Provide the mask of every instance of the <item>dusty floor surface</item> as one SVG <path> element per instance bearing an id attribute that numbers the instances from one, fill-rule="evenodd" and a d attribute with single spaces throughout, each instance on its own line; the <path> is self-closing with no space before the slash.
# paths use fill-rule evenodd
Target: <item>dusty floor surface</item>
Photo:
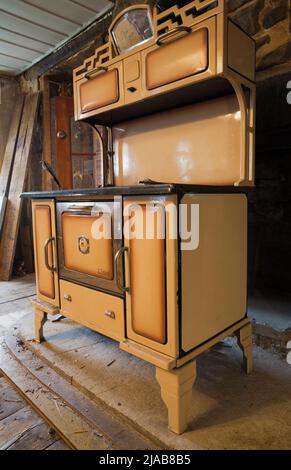
<path id="1" fill-rule="evenodd" d="M 291 329 L 291 295 L 280 295 L 271 291 L 267 293 L 262 293 L 257 290 L 249 300 L 248 313 L 250 319 L 261 325 L 267 325 L 278 331 L 287 331 Z"/>
<path id="2" fill-rule="evenodd" d="M 160 397 L 160 390 L 155 378 L 155 367 L 120 350 L 117 343 L 74 323 L 67 319 L 54 323 L 48 322 L 45 327 L 46 342 L 40 345 L 33 343 L 33 322 L 32 311 L 28 298 L 22 301 L 12 300 L 2 309 L 0 292 L 0 331 L 5 329 L 5 317 L 9 320 L 11 329 L 14 321 L 20 322 L 20 331 L 30 348 L 34 350 L 65 377 L 91 397 L 102 402 L 129 419 L 137 426 L 156 438 L 168 448 L 185 449 L 291 449 L 291 367 L 287 362 L 272 354 L 259 348 L 254 348 L 254 372 L 247 377 L 241 369 L 241 354 L 232 337 L 200 357 L 198 361 L 198 378 L 193 390 L 189 431 L 179 437 L 167 430 L 167 411 Z"/>
<path id="3" fill-rule="evenodd" d="M 50 427 L 27 403 L 5 378 L 2 376 L 0 370 L 0 450 L 68 450 L 67 446 Z M 30 299 L 35 293 L 34 275 L 31 275 L 24 278 L 18 278 L 10 282 L 0 282 L 0 339 L 18 321 L 24 316 L 31 311 Z"/>
<path id="4" fill-rule="evenodd" d="M 36 294 L 35 283 L 35 279 L 34 275 L 28 275 L 24 277 L 16 278 L 9 282 L 0 281 L 0 339 L 8 328 L 12 328 L 15 323 L 19 321 L 28 313 L 32 311 L 31 304 L 31 298 Z"/>
<path id="5" fill-rule="evenodd" d="M 22 335 L 28 340 L 31 347 L 77 386 L 127 417 L 140 427 L 157 438 L 167 447 L 181 449 L 291 449 L 291 366 L 271 354 L 255 347 L 254 356 L 255 371 L 247 377 L 241 369 L 241 356 L 234 340 L 230 339 L 200 357 L 198 361 L 198 378 L 193 390 L 189 431 L 179 437 L 167 430 L 167 411 L 161 399 L 159 387 L 155 379 L 155 367 L 120 350 L 117 343 L 65 319 L 57 323 L 47 323 L 45 330 L 47 342 L 39 346 L 32 341 L 32 320 L 29 315 L 21 325 Z"/>

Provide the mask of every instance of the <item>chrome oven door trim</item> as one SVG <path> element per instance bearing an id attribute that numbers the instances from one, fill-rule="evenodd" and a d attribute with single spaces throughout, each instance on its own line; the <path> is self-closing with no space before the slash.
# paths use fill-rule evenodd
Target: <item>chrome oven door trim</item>
<path id="1" fill-rule="evenodd" d="M 114 201 L 111 199 L 100 199 L 89 202 L 72 202 L 57 202 L 56 206 L 57 220 L 58 261 L 59 265 L 59 275 L 60 279 L 64 279 L 70 281 L 108 293 L 124 297 L 124 293 L 119 286 L 124 284 L 124 271 L 123 260 L 121 257 L 116 265 L 114 261 L 116 254 L 123 245 L 122 232 L 122 197 L 115 197 Z M 113 244 L 113 254 L 114 278 L 110 280 L 90 275 L 66 268 L 64 261 L 64 256 L 62 230 L 62 214 L 70 212 L 80 215 L 91 215 L 91 210 L 96 211 L 100 208 L 105 205 L 111 209 L 113 224 L 112 228 Z"/>

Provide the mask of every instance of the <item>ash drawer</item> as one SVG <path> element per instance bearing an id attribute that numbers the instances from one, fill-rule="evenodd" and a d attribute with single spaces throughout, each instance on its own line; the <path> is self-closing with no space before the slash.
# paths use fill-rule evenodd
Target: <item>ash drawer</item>
<path id="1" fill-rule="evenodd" d="M 61 279 L 60 284 L 61 311 L 64 315 L 85 326 L 90 328 L 95 331 L 117 340 L 124 339 L 124 313 L 123 300 L 117 297 L 97 291 L 62 280 Z"/>

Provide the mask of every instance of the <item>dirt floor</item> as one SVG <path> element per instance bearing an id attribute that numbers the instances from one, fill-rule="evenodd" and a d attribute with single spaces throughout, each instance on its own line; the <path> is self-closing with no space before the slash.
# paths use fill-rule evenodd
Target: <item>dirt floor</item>
<path id="1" fill-rule="evenodd" d="M 246 376 L 241 369 L 241 355 L 234 339 L 230 338 L 203 355 L 198 360 L 198 379 L 194 385 L 189 430 L 179 437 L 167 430 L 167 411 L 161 399 L 159 387 L 155 379 L 155 367 L 120 350 L 117 343 L 76 324 L 67 318 L 55 323 L 49 321 L 45 327 L 46 342 L 40 345 L 33 342 L 33 324 L 32 311 L 27 297 L 21 301 L 14 298 L 8 302 L 0 305 L 0 327 L 7 332 L 5 319 L 9 321 L 10 330 L 15 328 L 13 335 L 20 335 L 26 347 L 77 389 L 119 417 L 123 417 L 139 431 L 159 443 L 161 448 L 186 449 L 291 449 L 291 367 L 284 359 L 258 347 L 254 347 L 254 371 L 250 376 Z M 18 327 L 13 326 L 16 320 Z M 30 295 L 27 286 L 26 293 Z"/>

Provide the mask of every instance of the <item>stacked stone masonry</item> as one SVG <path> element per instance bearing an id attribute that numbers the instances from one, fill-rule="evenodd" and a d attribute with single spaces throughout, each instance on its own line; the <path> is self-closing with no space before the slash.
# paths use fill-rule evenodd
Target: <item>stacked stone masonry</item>
<path id="1" fill-rule="evenodd" d="M 228 0 L 229 17 L 245 31 L 255 39 L 257 46 L 257 70 L 263 70 L 270 67 L 291 62 L 291 0 Z"/>

